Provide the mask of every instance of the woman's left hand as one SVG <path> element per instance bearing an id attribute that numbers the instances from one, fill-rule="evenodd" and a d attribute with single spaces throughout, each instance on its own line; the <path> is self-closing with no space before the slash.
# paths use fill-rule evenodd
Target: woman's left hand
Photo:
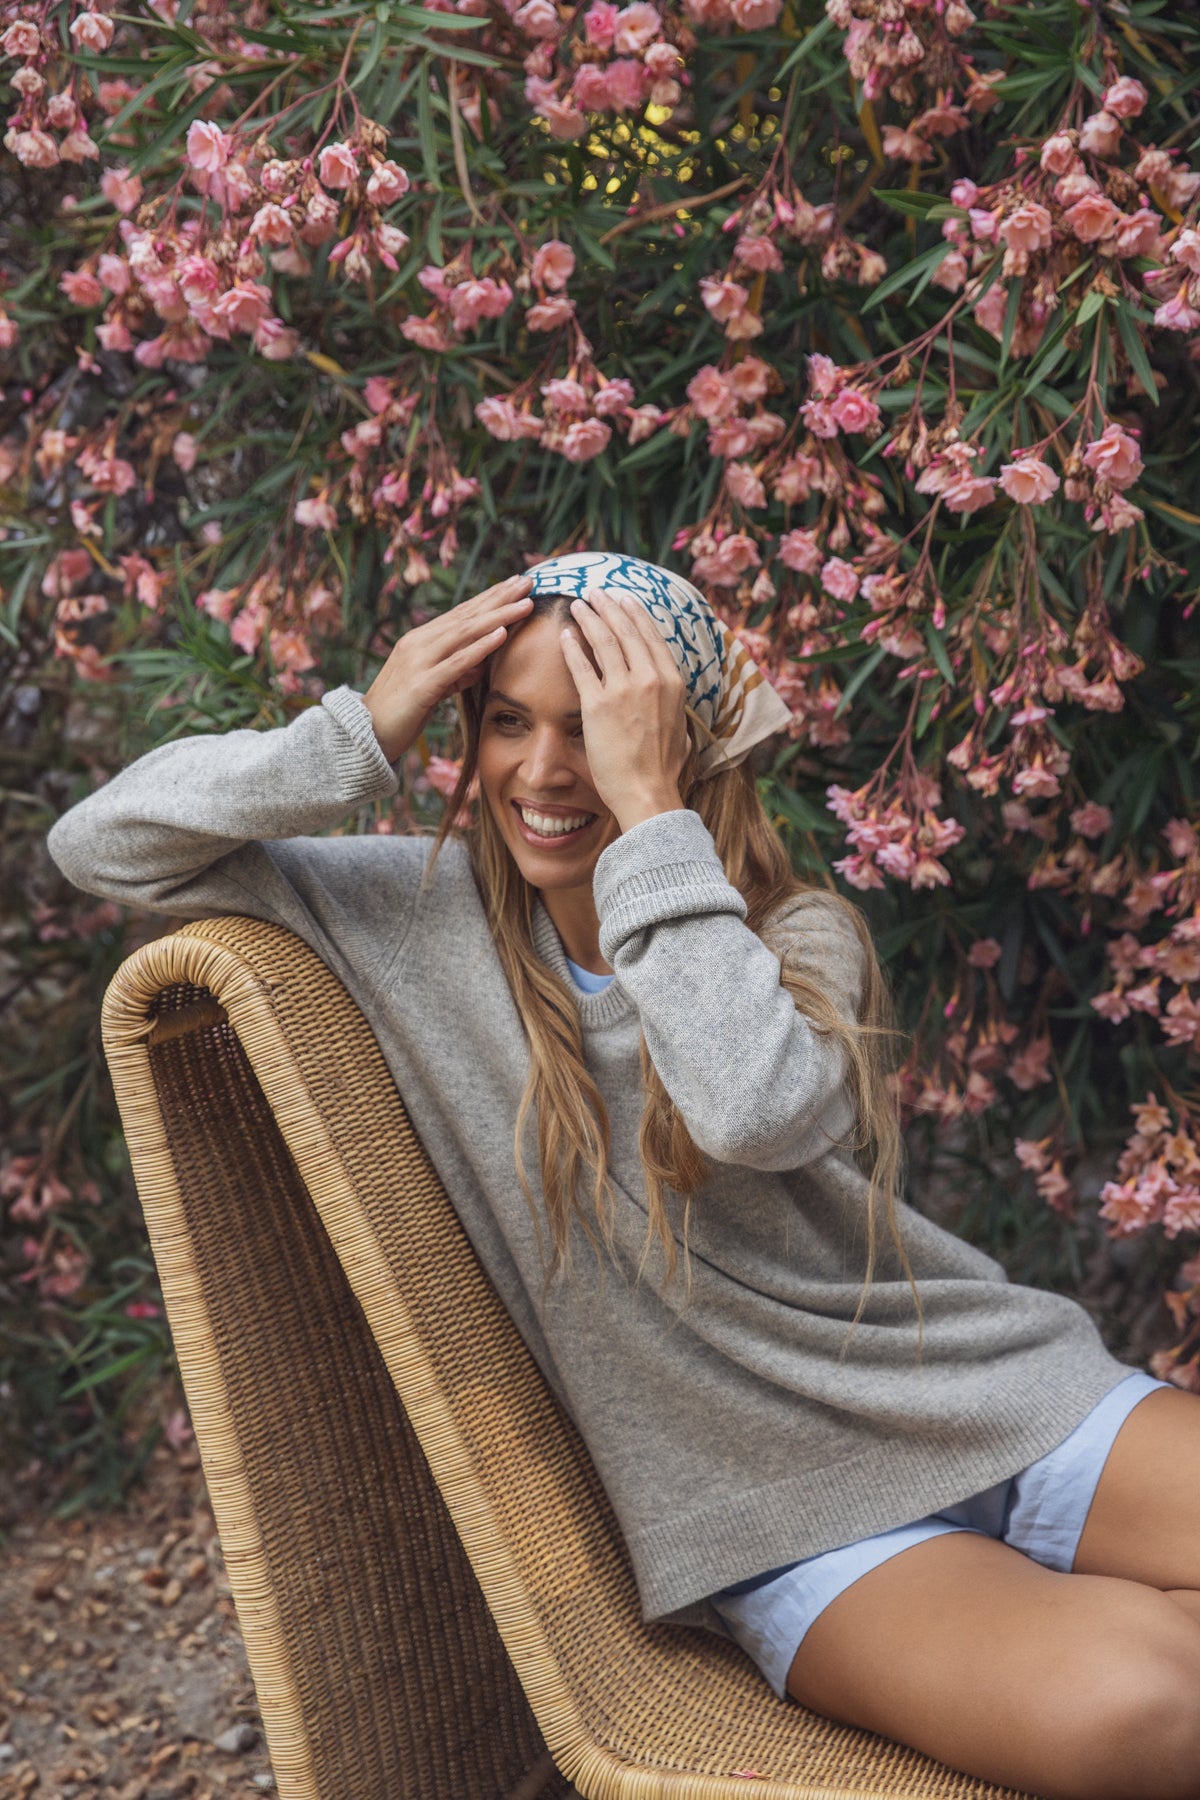
<path id="1" fill-rule="evenodd" d="M 563 653 L 580 697 L 585 746 L 592 783 L 624 832 L 641 820 L 667 810 L 683 809 L 678 782 L 690 746 L 684 709 L 686 689 L 668 647 L 638 602 L 600 589 L 588 589 L 587 599 L 573 599 L 570 610 L 577 629 L 587 642 L 600 669 L 598 676 L 570 627 L 562 630 Z"/>

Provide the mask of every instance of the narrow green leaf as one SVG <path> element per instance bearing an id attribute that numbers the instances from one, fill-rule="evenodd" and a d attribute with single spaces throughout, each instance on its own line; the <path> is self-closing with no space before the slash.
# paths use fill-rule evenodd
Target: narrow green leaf
<path id="1" fill-rule="evenodd" d="M 924 635 L 940 672 L 949 686 L 953 688 L 955 684 L 955 676 L 942 635 L 935 627 L 931 619 L 925 619 L 924 624 Z"/>
<path id="2" fill-rule="evenodd" d="M 1159 403 L 1159 397 L 1151 366 L 1142 341 L 1127 307 L 1119 300 L 1114 307 L 1119 333 L 1132 366 L 1149 400 L 1156 407 Z"/>

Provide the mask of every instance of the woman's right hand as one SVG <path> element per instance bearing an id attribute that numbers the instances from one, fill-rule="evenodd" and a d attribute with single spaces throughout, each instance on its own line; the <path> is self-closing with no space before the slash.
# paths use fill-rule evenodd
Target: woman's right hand
<path id="1" fill-rule="evenodd" d="M 419 736 L 435 706 L 478 680 L 484 659 L 503 645 L 509 628 L 532 611 L 531 574 L 510 578 L 407 631 L 395 643 L 385 664 L 363 697 L 373 722 L 377 738 L 389 763 L 403 757 Z"/>

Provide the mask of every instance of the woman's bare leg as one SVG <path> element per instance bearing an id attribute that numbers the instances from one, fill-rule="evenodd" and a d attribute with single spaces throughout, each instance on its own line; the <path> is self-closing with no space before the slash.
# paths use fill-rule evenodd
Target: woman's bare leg
<path id="1" fill-rule="evenodd" d="M 1169 1387 L 1149 1393 L 1130 1411 L 1117 1434 L 1100 1475 L 1073 1564 L 1074 1572 L 1124 1577 L 1163 1590 L 1200 1590 L 1200 1395 Z"/>
<path id="2" fill-rule="evenodd" d="M 909 1547 L 854 1582 L 821 1613 L 806 1635 L 791 1666 L 787 1690 L 801 1703 L 838 1721 L 876 1731 L 975 1776 L 1055 1800 L 1200 1800 L 1200 1625 L 1156 1588 L 1114 1576 L 1053 1572 L 999 1541 L 973 1532 L 953 1532 Z"/>

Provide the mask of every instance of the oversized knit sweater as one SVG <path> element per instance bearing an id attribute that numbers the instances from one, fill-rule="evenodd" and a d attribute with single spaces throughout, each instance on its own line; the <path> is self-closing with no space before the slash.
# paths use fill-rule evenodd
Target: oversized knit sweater
<path id="1" fill-rule="evenodd" d="M 1088 1314 L 1070 1297 L 1009 1282 L 1001 1264 L 901 1202 L 897 1212 L 926 1313 L 923 1357 L 918 1362 L 915 1305 L 885 1224 L 866 1310 L 846 1343 L 865 1270 L 867 1180 L 841 1143 L 852 1123 L 840 1051 L 799 1012 L 779 980 L 782 948 L 853 1017 L 861 978 L 861 949 L 836 905 L 818 893 L 792 900 L 759 938 L 697 812 L 677 809 L 639 822 L 601 852 L 593 877 L 602 953 L 616 979 L 591 994 L 571 982 L 563 944 L 539 895 L 534 902 L 533 947 L 578 1008 L 587 1063 L 609 1111 L 615 1208 L 612 1252 L 599 1259 L 576 1227 L 570 1265 L 547 1285 L 538 1238 L 517 1178 L 512 1133 L 529 1062 L 527 1038 L 493 944 L 464 843 L 449 839 L 424 887 L 430 837 L 365 834 L 316 836 L 399 786 L 359 693 L 341 686 L 282 728 L 179 739 L 153 750 L 62 815 L 47 839 L 57 865 L 86 892 L 186 919 L 240 913 L 283 924 L 309 943 L 340 978 L 372 1026 L 417 1131 L 478 1254 L 528 1347 L 583 1436 L 626 1538 L 646 1618 L 722 1627 L 706 1597 L 730 1583 L 915 1519 L 993 1485 L 1050 1451 L 1129 1370 L 1108 1352 Z M 682 1272 L 664 1285 L 661 1251 L 635 1280 L 648 1222 L 637 1131 L 643 1109 L 639 1036 L 711 1170 L 690 1211 L 691 1299 Z M 536 1201 L 542 1199 L 533 1116 L 521 1146 Z M 667 1190 L 673 1224 L 682 1225 L 681 1197 Z"/>

